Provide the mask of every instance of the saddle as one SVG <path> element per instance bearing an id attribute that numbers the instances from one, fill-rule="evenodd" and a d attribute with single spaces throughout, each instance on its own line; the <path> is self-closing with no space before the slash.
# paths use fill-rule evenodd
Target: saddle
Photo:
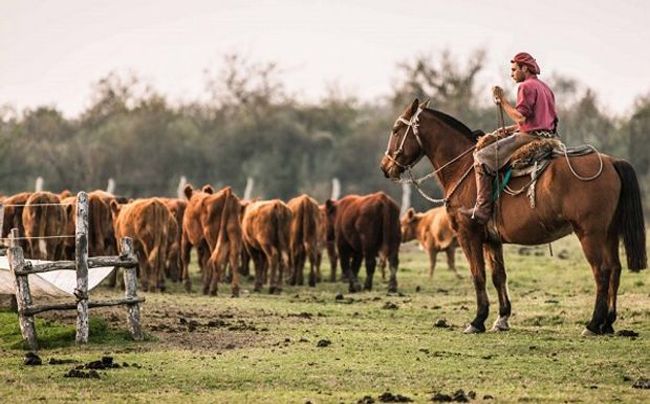
<path id="1" fill-rule="evenodd" d="M 499 172 L 499 180 L 495 179 L 493 187 L 493 200 L 497 199 L 499 194 L 504 193 L 514 196 L 526 192 L 532 209 L 536 206 L 535 197 L 535 186 L 537 181 L 555 157 L 564 156 L 580 156 L 592 153 L 596 150 L 591 145 L 584 145 L 568 148 L 557 138 L 541 137 L 518 148 L 510 157 L 508 162 Z M 530 181 L 520 189 L 514 190 L 507 185 L 511 178 L 530 176 Z M 489 134 L 478 139 L 476 150 L 479 150 L 497 140 L 497 135 Z"/>

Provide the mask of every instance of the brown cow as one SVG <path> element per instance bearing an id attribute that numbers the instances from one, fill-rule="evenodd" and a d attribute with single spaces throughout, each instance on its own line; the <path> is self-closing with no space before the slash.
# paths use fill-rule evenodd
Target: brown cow
<path id="1" fill-rule="evenodd" d="M 381 191 L 367 196 L 349 195 L 335 202 L 330 200 L 326 202 L 328 226 L 334 229 L 337 249 L 343 272 L 349 274 L 349 291 L 353 293 L 361 290 L 358 275 L 362 260 L 365 259 L 367 274 L 364 289 L 371 290 L 377 255 L 387 257 L 390 267 L 389 292 L 397 292 L 397 281 L 396 277 L 400 240 L 399 208 L 393 200 Z"/>
<path id="2" fill-rule="evenodd" d="M 182 234 L 181 227 L 183 222 L 183 218 L 187 205 L 187 201 L 176 198 L 160 198 L 170 211 L 176 222 L 177 226 L 176 233 L 178 237 L 169 239 L 170 247 L 168 251 L 169 253 L 165 270 L 165 275 L 174 282 L 178 282 L 180 279 L 182 271 L 182 265 L 179 252 L 180 250 Z"/>
<path id="3" fill-rule="evenodd" d="M 119 199 L 111 194 L 101 190 L 98 190 L 88 193 L 89 233 L 89 256 L 112 255 L 117 255 L 117 240 L 114 232 L 112 218 L 111 202 L 114 200 L 119 203 Z"/>
<path id="4" fill-rule="evenodd" d="M 121 196 L 117 196 L 102 190 L 96 190 L 88 193 L 89 205 L 89 255 L 117 255 L 118 249 L 118 245 L 114 230 L 111 205 L 113 200 L 120 204 L 125 204 L 130 201 L 126 198 Z M 109 287 L 115 287 L 117 283 L 117 267 L 110 275 L 107 282 Z"/>
<path id="5" fill-rule="evenodd" d="M 143 290 L 155 291 L 157 289 L 164 290 L 164 267 L 167 256 L 167 252 L 169 232 L 169 224 L 172 218 L 171 214 L 163 202 L 156 198 L 140 199 L 124 205 L 119 205 L 116 200 L 111 202 L 111 207 L 113 214 L 113 220 L 116 238 L 120 240 L 124 237 L 131 237 L 134 241 L 134 247 L 139 263 L 140 282 Z"/>
<path id="6" fill-rule="evenodd" d="M 333 230 L 333 226 L 328 226 L 326 207 L 324 204 L 319 206 L 320 219 L 319 226 L 319 244 L 317 260 L 317 281 L 320 281 L 321 273 L 320 269 L 322 260 L 322 251 L 324 248 L 327 252 L 330 263 L 331 274 L 330 275 L 330 282 L 336 282 L 336 271 L 338 259 L 335 242 L 335 234 Z M 347 276 L 343 276 L 342 279 L 347 282 Z"/>
<path id="7" fill-rule="evenodd" d="M 208 196 L 203 199 L 201 215 L 201 221 L 204 237 L 209 247 L 211 254 L 204 271 L 204 281 L 203 290 L 204 294 L 216 295 L 218 282 L 224 276 L 226 267 L 230 264 L 231 276 L 231 290 L 234 297 L 239 296 L 239 263 L 242 247 L 242 235 L 240 214 L 241 210 L 240 200 L 232 191 L 231 187 L 226 187 L 213 194 Z"/>
<path id="8" fill-rule="evenodd" d="M 22 214 L 22 219 L 25 231 L 25 237 L 31 238 L 28 242 L 31 252 L 31 258 L 47 260 L 57 260 L 63 258 L 63 238 L 67 221 L 66 213 L 61 203 L 59 196 L 50 192 L 35 192 L 29 196 Z"/>
<path id="9" fill-rule="evenodd" d="M 17 228 L 21 237 L 25 235 L 22 217 L 24 206 L 32 193 L 26 192 L 22 193 L 16 194 L 5 198 L 2 203 L 5 206 L 4 211 L 2 231 L 2 237 L 4 238 L 8 237 L 12 228 Z M 18 244 L 22 247 L 26 257 L 30 257 L 31 253 L 29 250 L 29 243 L 25 240 L 18 240 Z"/>
<path id="10" fill-rule="evenodd" d="M 269 285 L 269 293 L 280 293 L 284 271 L 290 267 L 289 237 L 290 235 L 291 211 L 281 200 L 276 200 L 253 202 L 247 207 L 242 221 L 242 229 L 244 244 L 255 265 L 255 291 L 260 291 L 266 278 L 266 273 L 270 274 Z"/>
<path id="11" fill-rule="evenodd" d="M 290 231 L 290 246 L 292 267 L 292 272 L 289 283 L 292 285 L 303 285 L 303 268 L 308 257 L 310 265 L 309 286 L 315 287 L 317 279 L 316 267 L 318 260 L 319 245 L 320 237 L 319 232 L 321 225 L 321 214 L 317 202 L 312 198 L 304 194 L 290 200 L 287 204 L 292 213 L 292 217 Z"/>
<path id="12" fill-rule="evenodd" d="M 203 227 L 201 221 L 201 213 L 203 209 L 203 200 L 208 196 L 214 193 L 214 189 L 209 185 L 204 186 L 201 191 L 193 190 L 192 186 L 188 184 L 184 189 L 184 193 L 188 201 L 182 223 L 182 231 L 180 255 L 181 255 L 182 271 L 181 280 L 184 281 L 186 291 L 191 291 L 191 280 L 189 276 L 189 271 L 190 255 L 192 247 L 196 247 L 197 251 L 199 267 L 202 273 L 210 256 L 210 251 L 207 243 L 204 238 Z"/>
<path id="13" fill-rule="evenodd" d="M 428 254 L 430 263 L 429 272 L 429 278 L 432 280 L 436 264 L 436 259 L 438 252 L 445 251 L 449 269 L 455 274 L 457 278 L 462 278 L 455 268 L 455 251 L 458 246 L 455 233 L 452 228 L 445 207 L 439 207 L 431 209 L 424 213 L 416 213 L 411 207 L 406 213 L 401 221 L 402 242 L 406 242 L 417 239 L 422 247 Z"/>

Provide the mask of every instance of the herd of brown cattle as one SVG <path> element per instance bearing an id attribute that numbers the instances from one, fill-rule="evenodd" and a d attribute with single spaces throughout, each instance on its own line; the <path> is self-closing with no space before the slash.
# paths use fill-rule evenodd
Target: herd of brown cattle
<path id="1" fill-rule="evenodd" d="M 388 196 L 381 192 L 363 196 L 351 195 L 320 205 L 311 197 L 302 194 L 286 203 L 280 200 L 244 201 L 237 197 L 229 186 L 216 191 L 210 184 L 195 190 L 190 184 L 183 189 L 186 199 L 152 198 L 129 200 L 101 191 L 89 192 L 89 256 L 114 255 L 119 253 L 117 240 L 127 236 L 133 238 L 135 251 L 139 261 L 139 277 L 142 289 L 150 291 L 164 290 L 166 279 L 184 282 L 186 290 L 191 291 L 189 271 L 191 251 L 195 247 L 202 278 L 204 294 L 216 295 L 218 283 L 230 278 L 232 296 L 239 296 L 241 274 L 249 275 L 249 261 L 253 261 L 255 272 L 254 291 L 260 291 L 268 282 L 270 293 L 280 293 L 284 282 L 294 285 L 304 284 L 303 270 L 305 265 L 309 266 L 308 285 L 315 286 L 321 279 L 322 250 L 327 250 L 331 268 L 330 281 L 336 281 L 337 260 L 341 265 L 342 279 L 348 281 L 350 293 L 362 290 L 358 275 L 363 260 L 366 267 L 365 290 L 371 290 L 378 258 L 383 274 L 386 263 L 390 268 L 389 291 L 396 291 L 399 247 L 401 242 L 417 238 L 430 257 L 430 276 L 433 276 L 437 251 L 447 252 L 449 268 L 456 273 L 454 263 L 455 237 L 443 208 L 433 209 L 423 214 L 409 210 L 400 222 L 398 205 Z M 48 260 L 74 260 L 76 209 L 76 197 L 65 191 L 59 195 L 49 192 L 22 193 L 3 198 L 4 212 L 2 236 L 7 237 L 11 228 L 18 228 L 20 235 L 26 238 L 19 241 L 28 258 Z M 108 283 L 115 287 L 116 277 L 114 272 Z"/>

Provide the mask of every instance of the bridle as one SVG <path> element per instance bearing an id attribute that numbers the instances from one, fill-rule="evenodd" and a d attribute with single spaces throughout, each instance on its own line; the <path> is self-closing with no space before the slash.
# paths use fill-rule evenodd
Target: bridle
<path id="1" fill-rule="evenodd" d="M 423 197 L 433 203 L 446 203 L 451 195 L 455 192 L 458 187 L 469 174 L 473 168 L 473 164 L 469 167 L 459 180 L 445 197 L 441 199 L 434 198 L 425 193 L 420 186 L 421 183 L 437 174 L 444 169 L 475 149 L 476 146 L 473 146 L 452 159 L 432 172 L 420 178 L 414 178 L 412 169 L 422 158 L 425 154 L 423 144 L 419 134 L 419 115 L 423 112 L 423 107 L 418 107 L 417 111 L 412 116 L 408 121 L 401 116 L 395 121 L 405 124 L 407 127 L 399 146 L 392 156 L 389 152 L 390 142 L 384 154 L 392 163 L 408 173 L 409 179 L 399 179 L 393 181 L 404 184 L 412 184 Z M 402 164 L 396 159 L 403 153 L 405 142 L 410 130 L 411 130 L 419 146 L 419 156 L 410 164 Z"/>
<path id="2" fill-rule="evenodd" d="M 403 117 L 400 116 L 395 123 L 400 122 L 407 126 L 406 130 L 398 148 L 391 157 L 389 150 L 390 146 L 390 141 L 384 154 L 393 164 L 404 170 L 409 170 L 417 164 L 424 155 L 424 149 L 423 144 L 419 135 L 419 116 L 423 110 L 420 106 L 417 110 L 408 121 Z M 404 151 L 404 144 L 410 132 L 412 132 L 419 146 L 419 155 L 412 163 L 407 165 L 400 163 L 397 159 Z M 395 133 L 392 134 L 394 137 Z"/>

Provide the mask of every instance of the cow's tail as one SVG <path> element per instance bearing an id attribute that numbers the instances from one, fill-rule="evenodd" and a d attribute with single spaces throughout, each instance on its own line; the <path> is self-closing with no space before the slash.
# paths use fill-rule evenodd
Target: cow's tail
<path id="1" fill-rule="evenodd" d="M 278 243 L 278 252 L 283 263 L 283 267 L 286 269 L 292 268 L 292 258 L 290 253 L 289 242 L 290 225 L 292 217 L 291 216 L 291 211 L 280 203 L 277 203 L 274 207 L 273 221 L 275 221 L 274 226 Z"/>
<path id="2" fill-rule="evenodd" d="M 318 247 L 318 225 L 317 218 L 321 215 L 317 205 L 308 198 L 305 198 L 303 202 L 303 208 L 302 229 L 303 243 L 306 254 L 310 259 L 311 263 L 317 261 Z"/>
<path id="3" fill-rule="evenodd" d="M 153 232 L 151 239 L 152 243 L 151 248 L 147 255 L 150 273 L 149 278 L 153 285 L 150 283 L 149 287 L 152 288 L 151 286 L 162 287 L 162 278 L 161 274 L 164 274 L 164 265 L 166 257 L 167 247 L 167 241 L 168 225 L 167 221 L 169 213 L 165 205 L 160 201 L 156 199 L 153 205 L 153 224 L 152 228 Z"/>
<path id="4" fill-rule="evenodd" d="M 302 249 L 304 249 L 306 235 L 308 234 L 305 230 L 307 216 L 305 210 L 307 207 L 306 199 L 302 198 L 300 202 L 300 206 L 296 209 L 295 213 L 291 213 L 296 215 L 291 217 L 291 221 L 292 225 L 291 226 L 290 237 L 292 260 L 295 258 L 294 255 L 299 254 Z"/>
<path id="5" fill-rule="evenodd" d="M 228 220 L 228 212 L 230 212 L 231 206 L 234 199 L 230 188 L 224 189 L 224 202 L 220 218 L 217 241 L 213 252 L 210 259 L 210 263 L 216 270 L 216 265 L 222 264 L 229 256 L 229 247 Z"/>
<path id="6" fill-rule="evenodd" d="M 399 246 L 400 240 L 399 212 L 391 202 L 393 202 L 386 196 L 384 194 L 381 200 L 382 206 L 382 245 L 380 251 L 385 259 L 390 259 L 391 255 L 395 253 L 395 246 Z"/>
<path id="7" fill-rule="evenodd" d="M 633 271 L 639 271 L 647 267 L 646 239 L 645 224 L 640 191 L 638 181 L 634 169 L 627 161 L 621 160 L 615 160 L 613 164 L 621 180 L 621 190 L 613 224 L 617 233 L 623 240 L 627 258 L 628 268 Z"/>

